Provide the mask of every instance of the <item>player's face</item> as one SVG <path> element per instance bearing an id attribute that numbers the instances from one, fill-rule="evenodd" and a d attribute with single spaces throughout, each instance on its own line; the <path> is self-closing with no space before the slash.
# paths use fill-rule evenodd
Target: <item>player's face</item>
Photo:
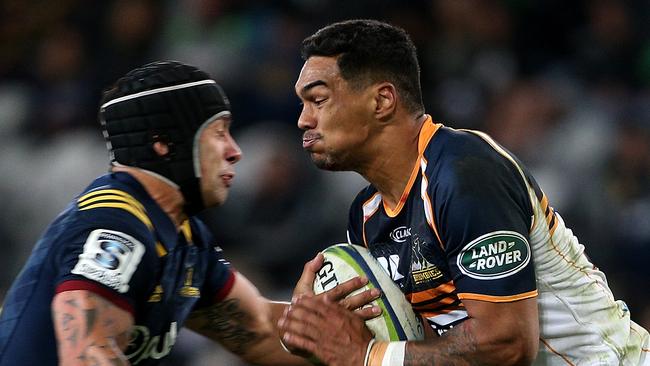
<path id="1" fill-rule="evenodd" d="M 321 169 L 334 170 L 357 170 L 364 160 L 363 147 L 371 132 L 369 121 L 371 120 L 374 99 L 370 88 L 355 90 L 351 88 L 349 83 L 342 78 L 335 57 L 312 56 L 304 64 L 295 87 L 296 92 L 303 104 L 302 110 L 298 120 L 298 127 L 305 131 L 303 135 L 303 148 L 310 153 L 312 161 Z"/>
<path id="2" fill-rule="evenodd" d="M 200 183 L 203 200 L 206 207 L 218 206 L 225 202 L 230 187 L 235 176 L 233 165 L 241 159 L 241 150 L 231 135 L 229 129 L 231 121 L 229 117 L 224 117 L 216 120 L 203 129 L 199 138 L 199 151 L 201 175 Z"/>

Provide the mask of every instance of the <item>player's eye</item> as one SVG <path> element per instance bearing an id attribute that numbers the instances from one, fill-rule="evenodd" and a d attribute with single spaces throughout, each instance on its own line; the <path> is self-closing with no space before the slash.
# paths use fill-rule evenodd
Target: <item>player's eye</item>
<path id="1" fill-rule="evenodd" d="M 327 99 L 328 98 L 316 98 L 318 99 L 314 99 L 314 101 L 313 101 L 316 106 L 319 106 L 323 104 Z"/>

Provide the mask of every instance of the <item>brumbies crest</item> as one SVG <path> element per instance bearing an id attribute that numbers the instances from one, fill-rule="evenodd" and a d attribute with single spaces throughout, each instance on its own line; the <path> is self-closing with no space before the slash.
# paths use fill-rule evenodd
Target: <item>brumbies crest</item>
<path id="1" fill-rule="evenodd" d="M 457 264 L 461 272 L 473 278 L 480 279 L 496 279 L 506 277 L 518 272 L 529 263 L 531 255 L 530 247 L 525 237 L 516 232 L 508 231 L 497 231 L 482 236 L 474 240 L 465 246 L 457 258 Z"/>

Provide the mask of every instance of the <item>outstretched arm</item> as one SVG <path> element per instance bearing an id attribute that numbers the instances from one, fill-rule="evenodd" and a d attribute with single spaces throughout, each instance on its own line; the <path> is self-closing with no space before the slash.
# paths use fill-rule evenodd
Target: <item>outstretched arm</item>
<path id="1" fill-rule="evenodd" d="M 56 295 L 52 302 L 52 312 L 58 348 L 59 364 L 68 366 L 101 365 L 108 365 L 113 366 L 129 364 L 123 352 L 128 345 L 130 332 L 134 323 L 133 315 L 93 292 L 82 290 L 75 290 L 62 292 Z"/>
<path id="2" fill-rule="evenodd" d="M 236 273 L 236 278 L 232 289 L 227 297 L 221 301 L 208 307 L 193 312 L 186 323 L 187 327 L 209 338 L 218 342 L 235 354 L 250 362 L 263 365 L 310 365 L 307 361 L 297 356 L 291 355 L 282 348 L 273 323 L 273 314 L 279 315 L 286 305 L 279 303 L 272 303 L 262 297 L 254 285 L 247 280 L 242 274 Z"/>
<path id="3" fill-rule="evenodd" d="M 262 365 L 312 365 L 306 359 L 291 354 L 281 345 L 278 330 L 276 325 L 281 317 L 288 312 L 289 303 L 269 301 L 262 296 L 253 284 L 248 281 L 242 274 L 236 273 L 235 281 L 232 289 L 226 298 L 218 303 L 192 313 L 186 324 L 187 327 L 223 345 L 231 351 L 249 362 Z M 349 298 L 345 297 L 366 284 L 367 280 L 356 278 L 316 297 L 335 301 L 345 309 L 356 309 L 374 300 L 380 294 L 375 290 L 362 292 Z M 294 292 L 295 297 L 310 292 L 313 282 L 306 273 L 314 273 L 322 264 L 322 254 L 306 264 L 304 273 Z M 353 313 L 361 319 L 372 318 L 378 314 L 376 307 L 368 307 Z"/>

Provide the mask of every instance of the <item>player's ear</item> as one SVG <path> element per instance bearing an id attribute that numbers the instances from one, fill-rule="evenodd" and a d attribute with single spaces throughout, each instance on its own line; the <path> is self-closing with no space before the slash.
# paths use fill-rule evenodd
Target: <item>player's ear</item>
<path id="1" fill-rule="evenodd" d="M 165 143 L 160 141 L 157 141 L 152 144 L 152 147 L 154 151 L 157 155 L 162 157 L 167 156 L 170 152 L 169 146 Z"/>
<path id="2" fill-rule="evenodd" d="M 152 142 L 151 146 L 154 152 L 157 156 L 166 158 L 167 159 L 171 158 L 174 154 L 173 144 L 167 135 L 155 133 L 152 137 Z"/>
<path id="3" fill-rule="evenodd" d="M 383 120 L 387 119 L 393 115 L 396 109 L 397 99 L 397 92 L 395 87 L 392 83 L 386 82 L 376 84 L 375 89 L 376 90 L 375 97 L 375 115 L 377 119 Z"/>

